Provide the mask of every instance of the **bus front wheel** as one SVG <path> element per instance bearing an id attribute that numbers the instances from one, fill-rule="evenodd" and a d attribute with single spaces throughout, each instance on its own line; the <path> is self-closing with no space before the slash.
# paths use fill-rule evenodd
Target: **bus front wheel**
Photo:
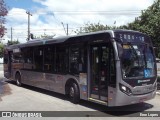
<path id="1" fill-rule="evenodd" d="M 21 86 L 22 85 L 21 81 L 21 77 L 19 73 L 17 73 L 15 77 L 17 86 Z"/>
<path id="2" fill-rule="evenodd" d="M 76 105 L 78 103 L 80 99 L 80 95 L 78 87 L 79 86 L 75 83 L 71 83 L 69 89 L 69 95 L 71 102 L 75 103 Z"/>

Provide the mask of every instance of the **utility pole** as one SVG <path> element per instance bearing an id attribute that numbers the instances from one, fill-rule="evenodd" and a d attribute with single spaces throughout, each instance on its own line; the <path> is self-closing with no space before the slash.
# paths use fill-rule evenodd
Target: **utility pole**
<path id="1" fill-rule="evenodd" d="M 68 24 L 67 24 L 67 28 L 65 29 L 63 22 L 60 23 L 61 23 L 67 36 L 68 36 Z M 67 29 L 67 30 L 66 30 Z"/>
<path id="2" fill-rule="evenodd" d="M 11 43 L 13 38 L 12 28 L 11 26 Z"/>
<path id="3" fill-rule="evenodd" d="M 68 35 L 68 23 L 67 25 L 67 37 Z"/>
<path id="4" fill-rule="evenodd" d="M 28 14 L 28 39 L 27 39 L 29 42 L 30 38 L 30 16 L 32 16 L 32 14 L 28 11 L 26 11 L 26 14 Z"/>

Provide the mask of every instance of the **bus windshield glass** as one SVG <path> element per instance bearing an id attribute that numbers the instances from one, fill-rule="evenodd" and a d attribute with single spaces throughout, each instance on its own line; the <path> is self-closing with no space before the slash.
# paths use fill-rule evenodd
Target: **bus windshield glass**
<path id="1" fill-rule="evenodd" d="M 155 65 L 155 61 L 153 47 L 151 40 L 148 36 L 142 33 L 129 31 L 131 32 L 115 32 L 115 36 L 117 40 L 121 43 L 122 47 L 122 53 L 120 56 L 122 69 L 123 79 L 138 79 L 155 77 L 156 76 Z"/>
<path id="2" fill-rule="evenodd" d="M 122 45 L 123 47 L 123 53 L 121 59 L 122 71 L 123 77 L 124 79 L 143 78 L 150 78 L 155 76 L 155 63 L 153 51 L 152 47 L 146 44 L 127 43 Z"/>

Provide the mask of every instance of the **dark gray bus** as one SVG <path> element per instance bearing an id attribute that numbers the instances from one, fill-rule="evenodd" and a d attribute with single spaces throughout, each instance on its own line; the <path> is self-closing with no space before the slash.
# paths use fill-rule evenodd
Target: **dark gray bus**
<path id="1" fill-rule="evenodd" d="M 25 84 L 68 95 L 73 103 L 78 103 L 80 99 L 86 100 L 94 102 L 108 106 L 120 106 L 138 103 L 154 98 L 156 93 L 157 86 L 156 82 L 157 78 L 155 56 L 153 48 L 152 42 L 148 36 L 142 33 L 136 31 L 126 30 L 107 30 L 103 31 L 91 33 L 87 33 L 82 35 L 61 37 L 60 38 L 46 39 L 32 40 L 22 44 L 12 45 L 5 48 L 4 55 L 4 76 L 9 79 L 15 80 L 18 86 Z"/>

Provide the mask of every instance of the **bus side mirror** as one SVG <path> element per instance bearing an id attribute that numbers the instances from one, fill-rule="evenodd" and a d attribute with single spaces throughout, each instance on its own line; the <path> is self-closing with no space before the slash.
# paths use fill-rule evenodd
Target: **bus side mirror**
<path id="1" fill-rule="evenodd" d="M 121 59 L 123 55 L 123 44 L 119 43 L 117 43 L 117 47 L 120 60 Z"/>

